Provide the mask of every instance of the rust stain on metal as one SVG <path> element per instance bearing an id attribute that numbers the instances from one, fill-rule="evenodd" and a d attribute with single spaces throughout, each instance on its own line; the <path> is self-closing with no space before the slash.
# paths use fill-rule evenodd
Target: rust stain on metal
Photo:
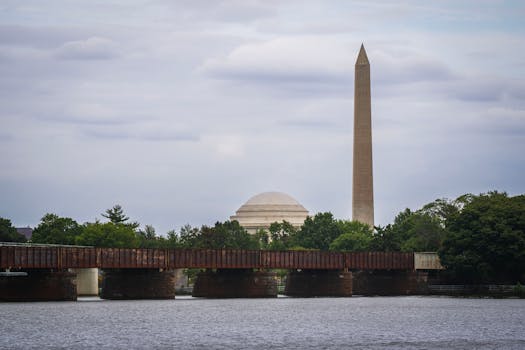
<path id="1" fill-rule="evenodd" d="M 167 269 L 180 268 L 257 268 L 270 269 L 274 268 L 295 269 L 414 269 L 414 253 L 390 252 L 349 252 L 345 253 L 316 251 L 269 251 L 221 249 L 217 250 L 207 249 L 134 249 L 112 248 L 55 247 L 11 246 L 0 246 L 0 268 L 86 268 L 90 267 L 109 268 L 163 268 Z M 425 257 L 431 261 L 423 263 L 419 256 L 418 264 L 427 266 L 438 267 L 435 258 Z"/>

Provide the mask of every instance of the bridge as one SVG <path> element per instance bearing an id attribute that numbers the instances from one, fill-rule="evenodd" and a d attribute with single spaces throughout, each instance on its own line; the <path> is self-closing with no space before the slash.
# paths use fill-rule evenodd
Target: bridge
<path id="1" fill-rule="evenodd" d="M 285 293 L 294 296 L 348 296 L 352 294 L 352 279 L 355 288 L 368 289 L 386 273 L 389 280 L 402 281 L 403 288 L 407 289 L 414 278 L 417 280 L 416 265 L 421 265 L 422 258 L 415 253 L 395 252 L 336 252 L 314 251 L 281 251 L 214 249 L 135 249 L 64 246 L 0 245 L 0 268 L 9 271 L 22 271 L 28 273 L 25 279 L 9 275 L 0 277 L 0 285 L 4 291 L 4 295 L 0 294 L 0 300 L 7 300 L 32 290 L 42 289 L 42 285 L 48 286 L 72 297 L 75 277 L 70 269 L 102 268 L 104 276 L 101 296 L 109 299 L 144 298 L 174 298 L 174 270 L 184 268 L 207 269 L 199 274 L 194 289 L 194 296 L 215 297 L 256 297 L 277 295 L 274 269 L 289 269 Z M 351 273 L 362 273 L 359 282 Z M 430 264 L 425 270 L 436 269 Z M 45 295 L 54 294 L 48 290 Z M 33 298 L 30 294 L 27 299 Z"/>

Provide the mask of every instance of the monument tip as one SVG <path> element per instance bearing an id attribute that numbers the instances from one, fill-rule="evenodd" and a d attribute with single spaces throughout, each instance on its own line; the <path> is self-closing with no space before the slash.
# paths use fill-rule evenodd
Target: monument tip
<path id="1" fill-rule="evenodd" d="M 362 42 L 360 49 L 356 62 L 356 65 L 369 65 L 369 61 L 367 56 L 366 51 L 364 47 L 364 45 Z"/>

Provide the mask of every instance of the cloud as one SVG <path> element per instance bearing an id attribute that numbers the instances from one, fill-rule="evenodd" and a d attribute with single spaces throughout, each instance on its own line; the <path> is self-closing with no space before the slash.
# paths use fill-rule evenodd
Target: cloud
<path id="1" fill-rule="evenodd" d="M 0 131 L 0 142 L 5 141 L 10 141 L 14 139 L 14 137 L 12 133 L 3 131 Z"/>
<path id="2" fill-rule="evenodd" d="M 48 209 L 84 222 L 119 201 L 136 221 L 154 224 L 160 233 L 184 223 L 201 224 L 227 219 L 250 195 L 274 188 L 290 193 L 312 211 L 330 210 L 339 218 L 349 217 L 351 198 L 351 167 L 354 63 L 362 40 L 372 65 L 372 106 L 377 223 L 386 225 L 405 205 L 413 208 L 439 197 L 499 188 L 523 193 L 523 144 L 525 99 L 523 22 L 519 11 L 509 3 L 482 3 L 473 11 L 471 6 L 449 2 L 430 6 L 412 0 L 400 5 L 383 2 L 264 1 L 142 0 L 70 3 L 56 0 L 53 7 L 31 0 L 29 5 L 12 5 L 0 13 L 0 162 L 4 167 L 0 174 L 0 212 L 20 224 L 35 224 Z"/>
<path id="3" fill-rule="evenodd" d="M 245 143 L 243 140 L 243 138 L 238 135 L 223 135 L 219 136 L 215 136 L 210 138 L 211 143 L 217 155 L 221 158 L 242 158 L 245 154 Z"/>
<path id="4" fill-rule="evenodd" d="M 193 23 L 208 20 L 224 22 L 249 22 L 263 18 L 269 17 L 275 15 L 276 11 L 275 5 L 268 1 L 250 0 L 221 0 L 217 1 L 197 0 L 177 1 L 179 2 L 166 1 L 157 2 L 176 12 L 176 14 L 189 23 Z"/>
<path id="5" fill-rule="evenodd" d="M 195 132 L 182 128 L 178 129 L 173 127 L 168 127 L 160 125 L 149 125 L 146 123 L 141 123 L 136 125 L 123 125 L 111 126 L 105 125 L 86 127 L 80 129 L 81 133 L 88 137 L 97 139 L 108 140 L 118 140 L 123 141 L 128 140 L 133 141 L 133 140 L 153 142 L 168 142 L 172 141 L 191 142 L 197 142 L 201 139 Z"/>
<path id="6" fill-rule="evenodd" d="M 72 41 L 81 36 L 85 35 L 85 31 L 77 27 L 53 27 L 38 25 L 34 26 L 12 25 L 0 25 L 0 45 L 4 46 L 21 47 L 29 47 L 43 49 L 55 48 L 66 42 Z"/>
<path id="7" fill-rule="evenodd" d="M 65 42 L 59 49 L 57 49 L 55 54 L 57 58 L 67 60 L 106 60 L 113 59 L 119 56 L 119 52 L 115 43 L 109 39 L 98 37 L 91 37 L 85 40 Z"/>
<path id="8" fill-rule="evenodd" d="M 391 51 L 372 50 L 369 54 L 373 67 L 372 76 L 375 81 L 380 84 L 393 84 L 397 85 L 401 84 L 418 82 L 439 81 L 454 79 L 455 75 L 450 68 L 435 58 L 412 52 L 406 52 L 400 56 Z"/>
<path id="9" fill-rule="evenodd" d="M 316 36 L 301 36 L 299 37 L 285 37 L 254 43 L 241 45 L 225 56 L 208 60 L 199 68 L 204 74 L 215 79 L 237 82 L 263 88 L 270 86 L 305 95 L 320 93 L 339 95 L 352 93 L 348 89 L 353 85 L 354 65 L 360 43 L 351 43 L 341 39 Z M 457 75 L 444 63 L 428 55 L 391 46 L 382 50 L 372 49 L 368 54 L 371 58 L 373 84 L 381 89 L 388 85 L 398 85 L 412 83 L 448 81 L 457 79 Z"/>
<path id="10" fill-rule="evenodd" d="M 201 70 L 208 75 L 218 79 L 235 80 L 241 80 L 266 83 L 284 83 L 295 82 L 304 84 L 330 82 L 340 83 L 348 80 L 348 75 L 352 68 L 352 54 L 345 45 L 335 40 L 328 40 L 317 37 L 284 37 L 263 42 L 241 45 L 224 57 L 211 59 L 204 63 Z"/>
<path id="11" fill-rule="evenodd" d="M 450 86 L 448 91 L 450 96 L 456 98 L 466 101 L 475 102 L 493 102 L 508 99 L 512 99 L 523 100 L 525 97 L 525 85 L 520 81 L 515 81 L 508 79 L 478 76 L 479 77 L 465 77 L 461 80 Z"/>

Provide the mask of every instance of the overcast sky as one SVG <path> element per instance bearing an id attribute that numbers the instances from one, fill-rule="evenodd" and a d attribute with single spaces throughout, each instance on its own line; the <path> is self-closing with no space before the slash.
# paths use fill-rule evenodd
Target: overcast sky
<path id="1" fill-rule="evenodd" d="M 152 225 L 162 234 L 185 224 L 200 225 L 227 220 L 249 197 L 264 191 L 285 191 L 312 212 L 331 211 L 338 219 L 351 217 L 353 98 L 353 67 L 362 41 L 371 63 L 375 206 L 376 224 L 389 224 L 397 213 L 407 207 L 415 209 L 438 198 L 498 190 L 514 195 L 525 193 L 525 6 L 523 1 L 252 1 L 147 1 L 19 1 L 1 0 L 0 5 L 0 216 L 11 219 L 16 226 L 36 225 L 47 211 L 83 222 L 101 218 L 100 213 L 118 203 L 133 220 Z"/>

